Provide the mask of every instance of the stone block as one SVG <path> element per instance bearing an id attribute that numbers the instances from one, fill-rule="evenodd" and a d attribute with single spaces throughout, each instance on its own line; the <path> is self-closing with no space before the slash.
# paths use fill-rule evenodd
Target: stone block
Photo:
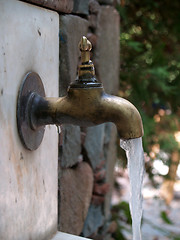
<path id="1" fill-rule="evenodd" d="M 94 194 L 103 196 L 104 195 L 108 192 L 109 186 L 107 183 L 103 183 L 101 184 L 95 183 L 94 185 L 93 192 Z"/>
<path id="2" fill-rule="evenodd" d="M 89 13 L 89 0 L 74 0 L 74 4 L 73 13 L 77 14 L 88 15 Z"/>
<path id="3" fill-rule="evenodd" d="M 88 40 L 92 43 L 92 49 L 95 49 L 97 40 L 97 35 L 96 35 L 92 33 L 88 33 L 87 36 Z M 92 50 L 92 52 L 93 52 L 93 51 Z"/>
<path id="4" fill-rule="evenodd" d="M 120 4 L 120 0 L 98 0 L 99 3 L 103 5 L 111 5 L 115 6 Z"/>
<path id="5" fill-rule="evenodd" d="M 104 144 L 109 144 L 110 140 L 111 142 L 111 137 L 112 131 L 117 131 L 116 128 L 115 124 L 111 123 L 112 122 L 109 122 L 105 123 L 105 133 Z"/>
<path id="6" fill-rule="evenodd" d="M 94 57 L 97 77 L 103 84 L 106 92 L 110 94 L 117 94 L 118 89 L 119 85 L 119 73 L 120 65 L 119 61 L 120 57 L 119 53 L 120 49 L 120 43 L 119 39 L 120 35 L 119 28 L 120 30 L 119 21 L 119 15 L 115 8 L 111 6 L 101 6 L 101 10 L 99 11 L 96 31 L 97 35 L 97 43 L 96 48 L 94 52 Z"/>
<path id="7" fill-rule="evenodd" d="M 86 149 L 87 156 L 93 169 L 95 170 L 98 165 L 104 160 L 103 146 L 104 138 L 104 134 L 105 124 L 103 124 L 96 126 L 87 128 L 87 131 L 84 145 L 85 151 Z"/>
<path id="8" fill-rule="evenodd" d="M 74 4 L 73 0 L 22 0 L 20 1 L 28 2 L 34 4 L 36 4 L 42 7 L 49 8 L 56 11 L 66 13 L 71 13 L 73 9 Z"/>
<path id="9" fill-rule="evenodd" d="M 92 14 L 88 16 L 89 26 L 90 29 L 94 31 L 95 31 L 95 30 L 97 27 L 97 15 L 93 14 Z"/>
<path id="10" fill-rule="evenodd" d="M 99 10 L 100 10 L 100 6 L 98 2 L 96 1 L 98 0 L 90 0 L 89 3 L 89 12 L 92 14 L 98 14 Z"/>
<path id="11" fill-rule="evenodd" d="M 110 207 L 111 203 L 112 191 L 114 183 L 114 168 L 117 158 L 117 143 L 116 145 L 117 137 L 117 130 L 115 125 L 111 123 L 106 123 L 105 130 L 104 152 L 104 153 L 106 165 L 106 181 L 109 185 L 109 190 L 105 196 L 104 212 L 105 218 L 107 221 L 109 219 L 110 215 Z"/>
<path id="12" fill-rule="evenodd" d="M 80 40 L 83 35 L 87 36 L 88 26 L 88 21 L 80 17 L 71 15 L 63 15 L 65 16 L 60 16 L 60 83 L 59 81 L 60 96 L 66 95 L 67 89 L 70 83 L 71 82 L 75 80 L 77 75 L 77 69 L 79 62 L 80 52 L 78 46 Z"/>
<path id="13" fill-rule="evenodd" d="M 79 159 L 79 156 L 81 152 L 81 138 L 80 127 L 78 126 L 68 125 L 64 124 L 61 128 L 62 128 L 62 147 L 60 151 L 59 157 L 60 165 L 62 168 L 66 168 L 71 167 L 78 163 Z"/>
<path id="14" fill-rule="evenodd" d="M 103 169 L 104 166 L 99 162 L 98 155 L 95 163 L 93 164 L 97 167 L 94 170 L 94 183 L 92 200 L 92 204 L 88 212 L 88 215 L 85 222 L 83 230 L 83 236 L 88 237 L 98 232 L 98 230 L 102 225 L 106 230 L 105 222 L 109 220 L 110 216 L 110 210 L 112 191 L 113 186 L 114 182 L 114 168 L 116 160 L 116 141 L 117 133 L 116 126 L 111 123 L 106 123 L 105 122 L 103 132 L 101 128 L 101 135 L 97 130 L 92 128 L 90 133 L 89 131 L 90 136 L 87 140 L 93 145 L 92 148 L 94 147 L 95 133 L 104 137 L 100 138 L 98 144 L 100 154 L 103 149 L 103 155 L 105 163 L 105 169 Z M 96 149 L 93 158 L 95 159 L 95 155 L 99 152 Z M 99 172 L 98 170 L 99 167 Z"/>
<path id="15" fill-rule="evenodd" d="M 59 213 L 60 217 L 59 226 L 59 230 L 68 233 L 76 235 L 80 235 L 82 231 L 84 224 L 88 211 L 92 195 L 93 183 L 93 173 L 91 168 L 88 163 L 82 162 L 75 167 L 71 169 L 67 169 L 61 170 L 60 185 L 60 194 Z"/>
<path id="16" fill-rule="evenodd" d="M 112 5 L 114 1 L 115 0 L 99 0 L 97 1 L 101 4 L 108 5 Z"/>
<path id="17" fill-rule="evenodd" d="M 84 237 L 88 237 L 90 236 L 97 231 L 97 229 L 103 225 L 104 221 L 103 213 L 102 208 L 102 206 L 99 206 L 91 205 L 89 209 L 88 213 L 84 226 L 82 233 Z"/>

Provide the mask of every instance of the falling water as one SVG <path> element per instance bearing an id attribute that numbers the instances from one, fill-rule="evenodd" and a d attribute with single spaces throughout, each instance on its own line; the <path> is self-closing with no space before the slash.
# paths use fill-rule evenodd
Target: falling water
<path id="1" fill-rule="evenodd" d="M 128 166 L 130 182 L 131 195 L 130 198 L 130 209 L 132 218 L 132 222 L 133 240 L 141 240 L 141 228 L 142 208 L 142 196 L 141 192 L 143 180 L 144 170 L 144 156 L 142 144 L 142 138 L 138 138 L 136 139 L 124 140 L 120 140 L 120 146 L 126 151 L 126 155 L 128 160 Z"/>

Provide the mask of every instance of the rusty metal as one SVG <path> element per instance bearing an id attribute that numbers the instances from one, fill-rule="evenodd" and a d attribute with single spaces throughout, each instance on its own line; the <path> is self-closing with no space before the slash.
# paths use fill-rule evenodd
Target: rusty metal
<path id="1" fill-rule="evenodd" d="M 31 128 L 31 132 L 38 132 L 40 128 L 43 131 L 45 125 L 50 124 L 54 124 L 58 125 L 66 123 L 82 126 L 92 126 L 107 122 L 112 122 L 116 125 L 118 132 L 120 138 L 126 139 L 137 138 L 143 136 L 143 127 L 140 115 L 137 109 L 128 101 L 122 98 L 106 94 L 103 89 L 102 84 L 97 82 L 94 72 L 94 66 L 88 57 L 84 57 L 85 51 L 81 49 L 82 55 L 82 59 L 85 59 L 89 62 L 83 62 L 80 66 L 80 74 L 78 79 L 70 85 L 67 94 L 67 96 L 58 98 L 46 98 L 34 88 L 34 94 L 30 88 L 30 95 L 26 96 L 24 101 L 19 97 L 21 104 L 18 103 L 18 114 L 24 114 L 19 119 L 23 118 L 23 121 L 19 121 L 18 127 L 21 131 L 20 134 L 22 140 L 22 130 L 21 123 L 25 124 L 26 127 Z M 30 75 L 32 80 L 34 76 L 36 80 L 38 75 L 34 74 Z M 90 51 L 89 46 L 86 51 Z M 23 106 L 23 110 L 19 109 Z M 83 48 L 86 49 L 87 45 Z M 26 148 L 27 144 L 25 144 Z"/>
<path id="2" fill-rule="evenodd" d="M 34 130 L 30 124 L 29 117 L 31 115 L 32 109 L 32 103 L 36 94 L 43 96 L 41 97 L 45 97 L 45 93 L 44 88 L 42 82 L 40 78 L 36 73 L 30 72 L 25 77 L 20 87 L 17 102 L 17 125 L 20 138 L 23 144 L 26 148 L 30 150 L 34 150 L 38 148 L 42 141 L 44 134 L 45 126 L 42 126 Z"/>

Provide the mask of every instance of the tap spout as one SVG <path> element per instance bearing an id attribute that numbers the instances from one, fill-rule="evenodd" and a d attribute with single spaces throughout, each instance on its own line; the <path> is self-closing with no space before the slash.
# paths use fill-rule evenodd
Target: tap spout
<path id="1" fill-rule="evenodd" d="M 143 129 L 142 120 L 140 115 L 138 111 L 133 104 L 132 104 L 128 101 L 120 97 L 118 97 L 110 95 L 104 93 L 101 100 L 102 110 L 103 108 L 102 113 L 104 116 L 105 121 L 109 122 L 113 122 L 116 125 L 119 137 L 122 139 L 130 139 L 142 137 L 144 133 Z"/>
<path id="2" fill-rule="evenodd" d="M 143 130 L 142 121 L 139 113 L 137 109 L 128 101 L 122 98 L 106 94 L 102 87 L 92 88 L 71 88 L 70 86 L 67 96 L 59 98 L 44 98 L 39 96 L 35 96 L 34 104 L 32 104 L 31 117 L 31 125 L 35 129 L 43 125 L 49 124 L 53 124 L 60 125 L 66 123 L 87 127 L 96 125 L 101 124 L 105 122 L 112 122 L 116 125 L 118 133 L 120 138 L 125 139 L 129 139 L 141 137 L 143 134 Z"/>

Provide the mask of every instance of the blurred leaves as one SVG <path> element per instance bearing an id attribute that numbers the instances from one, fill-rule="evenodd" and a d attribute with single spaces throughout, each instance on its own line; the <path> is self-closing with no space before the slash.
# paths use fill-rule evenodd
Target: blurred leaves
<path id="1" fill-rule="evenodd" d="M 116 221 L 117 225 L 118 226 L 116 231 L 113 235 L 113 237 L 117 240 L 126 240 L 125 236 L 123 235 L 123 231 L 125 228 L 123 224 L 123 223 L 127 224 L 132 225 L 132 220 L 130 212 L 130 210 L 128 202 L 123 201 L 118 204 L 113 206 L 111 210 L 112 216 L 112 220 Z"/>
<path id="2" fill-rule="evenodd" d="M 132 48 L 132 50 L 136 51 L 137 52 L 142 52 L 143 50 L 143 44 L 139 42 L 135 41 L 129 41 L 128 40 L 127 45 Z"/>
<path id="3" fill-rule="evenodd" d="M 165 223 L 170 224 L 174 224 L 172 222 L 167 215 L 168 214 L 164 211 L 163 210 L 160 214 L 161 218 Z"/>
<path id="4" fill-rule="evenodd" d="M 132 224 L 132 221 L 130 211 L 129 204 L 127 202 L 123 201 L 121 202 L 117 205 L 113 206 L 112 211 L 113 215 L 113 219 L 116 220 L 116 219 L 120 219 L 129 224 Z"/>
<path id="5" fill-rule="evenodd" d="M 166 152 L 172 153 L 173 150 L 174 152 L 174 150 L 179 148 L 179 146 L 173 134 L 168 133 L 166 134 L 160 135 L 159 138 L 159 142 L 162 150 L 164 150 Z"/>
<path id="6" fill-rule="evenodd" d="M 120 87 L 120 96 L 129 99 L 138 109 L 142 117 L 144 128 L 144 150 L 149 154 L 155 144 L 159 144 L 161 149 L 170 154 L 175 150 L 180 150 L 180 146 L 174 136 L 175 132 L 180 130 L 180 98 L 180 53 L 180 5 L 178 1 L 174 1 L 166 0 L 157 2 L 149 0 L 139 2 L 138 0 L 126 0 L 125 5 L 119 6 L 118 10 L 121 17 L 121 33 L 120 37 L 121 51 L 121 64 Z"/>
<path id="7" fill-rule="evenodd" d="M 122 232 L 122 229 L 120 225 L 118 225 L 118 227 L 116 231 L 113 235 L 113 237 L 117 240 L 127 240 L 124 236 Z"/>

